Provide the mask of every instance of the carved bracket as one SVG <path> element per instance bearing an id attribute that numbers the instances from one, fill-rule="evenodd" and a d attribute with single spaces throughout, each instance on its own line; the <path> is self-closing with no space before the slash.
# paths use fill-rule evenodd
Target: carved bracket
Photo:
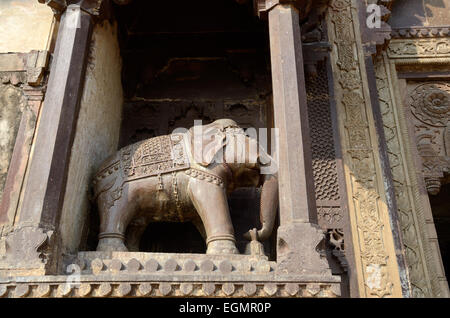
<path id="1" fill-rule="evenodd" d="M 49 259 L 51 245 L 54 238 L 54 231 L 46 231 L 40 228 L 32 226 L 24 226 L 22 227 L 17 227 L 7 235 L 0 239 L 0 272 L 5 269 L 9 272 L 12 270 L 24 270 L 28 273 L 35 274 L 39 273 L 44 275 L 44 271 Z M 38 272 L 28 271 L 31 269 L 38 270 Z"/>

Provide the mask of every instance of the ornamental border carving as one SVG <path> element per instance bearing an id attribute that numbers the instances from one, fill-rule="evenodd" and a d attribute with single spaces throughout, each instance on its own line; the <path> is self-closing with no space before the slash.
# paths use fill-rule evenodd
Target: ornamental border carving
<path id="1" fill-rule="evenodd" d="M 406 39 L 392 39 L 387 49 L 387 54 L 390 59 L 395 59 L 397 64 L 425 64 L 429 63 L 436 64 L 445 64 L 450 62 L 450 37 L 446 37 L 442 38 L 438 37 L 429 39 L 431 38 L 422 39 L 424 38 Z"/>
<path id="2" fill-rule="evenodd" d="M 377 85 L 388 152 L 390 165 L 395 186 L 394 190 L 396 195 L 399 218 L 412 292 L 412 297 L 430 297 L 433 295 L 431 286 L 427 278 L 429 275 L 425 257 L 425 253 L 423 245 L 427 243 L 422 238 L 424 234 L 424 229 L 420 224 L 425 225 L 425 221 L 419 201 L 413 190 L 414 186 L 411 186 L 411 181 L 410 170 L 411 162 L 407 162 L 408 156 L 404 156 L 405 150 L 405 144 L 402 139 L 405 135 L 401 128 L 397 106 L 394 99 L 392 91 L 393 89 L 386 55 L 379 58 L 375 66 L 376 72 Z"/>
<path id="3" fill-rule="evenodd" d="M 119 281 L 105 280 L 97 281 L 89 280 L 87 276 L 78 286 L 74 287 L 64 281 L 44 283 L 10 283 L 0 284 L 0 298 L 85 298 L 89 297 L 102 298 L 112 297 L 116 298 L 163 297 L 204 297 L 259 298 L 263 297 L 274 298 L 290 297 L 299 298 L 335 298 L 340 296 L 340 286 L 326 283 L 285 283 L 271 282 L 259 283 L 243 281 L 237 282 L 196 282 L 192 281 L 180 282 L 135 281 L 131 276 L 129 281 Z"/>
<path id="4" fill-rule="evenodd" d="M 421 196 L 420 183 L 415 172 L 417 168 L 413 159 L 412 148 L 405 115 L 398 85 L 397 67 L 408 65 L 414 66 L 422 64 L 438 66 L 450 62 L 450 40 L 448 28 L 415 28 L 418 30 L 394 30 L 394 35 L 386 52 L 377 61 L 375 66 L 378 91 L 382 114 L 383 124 L 386 137 L 390 165 L 395 187 L 394 191 L 397 199 L 397 204 L 404 248 L 413 297 L 448 297 L 448 287 L 444 287 L 438 276 L 441 268 L 437 251 L 433 250 L 429 236 L 428 225 L 426 214 L 429 209 Z M 436 122 L 435 118 L 427 118 L 432 123 Z"/>
<path id="5" fill-rule="evenodd" d="M 291 275 L 276 275 L 277 264 L 264 258 L 241 255 L 236 255 L 231 258 L 218 256 L 212 259 L 200 254 L 130 253 L 114 252 L 110 253 L 94 252 L 80 252 L 74 262 L 67 267 L 69 274 L 56 276 L 46 275 L 43 280 L 36 282 L 34 277 L 22 277 L 17 281 L 13 278 L 0 278 L 0 298 L 46 297 L 51 298 L 76 297 L 228 297 L 312 297 L 316 298 L 341 296 L 341 286 L 339 280 L 321 281 L 322 277 L 318 276 L 305 277 L 300 281 Z"/>
<path id="6" fill-rule="evenodd" d="M 349 209 L 352 225 L 353 243 L 355 247 L 356 274 L 358 278 L 360 297 L 401 297 L 400 281 L 394 246 L 391 236 L 388 211 L 386 204 L 381 172 L 377 169 L 379 162 L 377 143 L 374 120 L 371 114 L 371 107 L 364 78 L 366 76 L 363 55 L 362 43 L 358 42 L 360 38 L 357 14 L 357 4 L 350 0 L 333 0 L 328 14 L 330 42 L 334 44 L 335 49 L 331 55 L 331 61 L 334 75 L 337 104 L 338 121 L 339 123 L 349 201 Z M 352 82 L 346 82 L 347 78 L 352 78 Z"/>

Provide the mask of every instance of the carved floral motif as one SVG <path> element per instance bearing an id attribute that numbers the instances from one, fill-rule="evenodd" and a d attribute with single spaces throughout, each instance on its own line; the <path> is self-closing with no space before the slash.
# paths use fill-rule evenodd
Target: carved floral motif
<path id="1" fill-rule="evenodd" d="M 336 0 L 331 2 L 330 17 L 334 27 L 330 32 L 334 33 L 332 38 L 337 49 L 334 62 L 337 66 L 335 72 L 339 86 L 340 95 L 339 99 L 342 109 L 345 113 L 343 124 L 345 132 L 342 143 L 350 170 L 352 184 L 348 185 L 354 205 L 351 212 L 356 219 L 358 243 L 354 242 L 361 250 L 361 259 L 356 261 L 362 263 L 363 272 L 359 274 L 366 287 L 365 296 L 385 297 L 393 294 L 393 283 L 387 269 L 389 260 L 384 240 L 385 227 L 381 219 L 378 201 L 380 200 L 379 190 L 377 186 L 373 147 L 368 124 L 369 120 L 366 111 L 366 102 L 363 96 L 363 80 L 361 76 L 361 66 L 358 60 L 356 40 L 351 8 L 352 2 L 348 0 Z"/>
<path id="2" fill-rule="evenodd" d="M 441 57 L 450 57 L 450 39 L 448 38 L 437 39 L 411 39 L 393 40 L 391 41 L 387 51 L 390 58 L 419 58 L 434 57 L 432 58 Z"/>
<path id="3" fill-rule="evenodd" d="M 417 148 L 422 159 L 422 171 L 427 189 L 430 194 L 435 195 L 440 191 L 441 181 L 450 171 L 450 161 L 448 145 L 445 144 L 446 130 L 449 123 L 450 115 L 450 84 L 446 82 L 434 82 L 417 85 L 409 95 L 409 103 L 410 109 L 415 119 L 414 125 L 415 129 Z"/>
<path id="4" fill-rule="evenodd" d="M 406 166 L 402 149 L 401 133 L 399 130 L 400 125 L 397 117 L 396 117 L 394 101 L 390 90 L 388 70 L 384 61 L 381 57 L 376 64 L 376 75 L 378 92 L 389 160 L 390 166 L 395 187 L 394 192 L 395 192 L 400 225 L 402 234 L 402 239 L 413 297 L 433 297 L 432 292 L 426 281 L 426 267 L 424 255 L 426 242 L 420 239 L 424 236 L 420 231 L 420 224 L 417 224 L 415 220 L 421 216 L 417 212 L 414 200 L 414 193 L 407 183 L 408 173 L 408 169 Z M 426 223 L 423 220 L 418 222 Z"/>
<path id="5" fill-rule="evenodd" d="M 449 121 L 450 115 L 450 84 L 446 83 L 428 83 L 417 86 L 410 95 L 411 101 L 411 109 L 416 118 L 423 122 L 432 126 L 445 127 Z"/>

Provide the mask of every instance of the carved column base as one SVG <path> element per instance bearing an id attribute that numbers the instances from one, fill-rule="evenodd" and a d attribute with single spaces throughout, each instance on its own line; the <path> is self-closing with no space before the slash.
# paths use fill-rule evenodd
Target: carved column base
<path id="1" fill-rule="evenodd" d="M 49 273 L 49 270 L 53 263 L 48 261 L 54 235 L 54 231 L 45 231 L 44 229 L 32 226 L 24 226 L 16 228 L 4 236 L 0 238 L 0 276 L 25 276 L 44 275 Z"/>
<path id="2" fill-rule="evenodd" d="M 330 267 L 326 259 L 325 248 L 325 235 L 323 231 L 318 225 L 311 223 L 292 223 L 279 227 L 277 235 L 277 269 L 280 273 L 287 274 L 292 274 L 311 275 L 332 276 Z"/>

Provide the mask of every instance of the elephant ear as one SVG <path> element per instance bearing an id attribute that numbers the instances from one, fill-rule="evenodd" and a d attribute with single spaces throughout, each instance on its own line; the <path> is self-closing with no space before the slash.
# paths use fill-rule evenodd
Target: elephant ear
<path id="1" fill-rule="evenodd" d="M 196 127 L 192 127 L 190 130 L 191 146 L 191 151 L 194 162 L 203 166 L 207 166 L 212 163 L 215 157 L 223 148 L 226 144 L 226 136 L 224 132 L 220 129 L 216 127 L 200 126 Z"/>

